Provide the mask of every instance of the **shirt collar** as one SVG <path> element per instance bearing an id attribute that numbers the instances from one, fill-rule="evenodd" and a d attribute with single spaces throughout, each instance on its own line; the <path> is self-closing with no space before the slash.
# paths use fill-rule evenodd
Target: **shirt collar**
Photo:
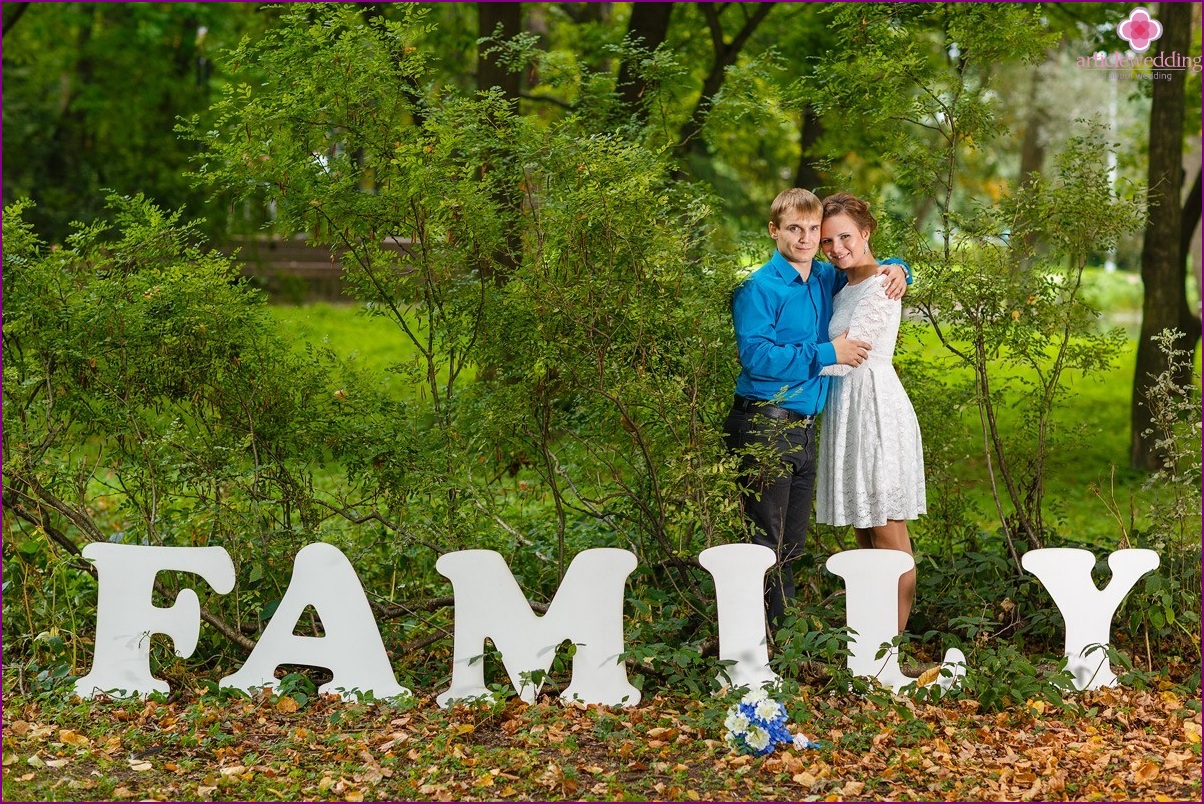
<path id="1" fill-rule="evenodd" d="M 784 282 L 789 283 L 793 281 L 803 282 L 802 278 L 796 268 L 776 249 L 775 249 L 769 263 L 773 268 L 778 277 Z"/>
<path id="2" fill-rule="evenodd" d="M 775 273 L 786 283 L 793 281 L 806 284 L 797 270 L 776 248 L 768 264 L 773 266 Z M 828 263 L 812 258 L 812 277 L 818 267 Z"/>

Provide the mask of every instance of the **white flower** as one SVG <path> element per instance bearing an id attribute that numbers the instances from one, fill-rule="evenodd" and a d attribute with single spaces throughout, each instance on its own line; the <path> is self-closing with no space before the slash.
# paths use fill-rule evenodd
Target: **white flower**
<path id="1" fill-rule="evenodd" d="M 741 703 L 752 704 L 757 704 L 768 699 L 769 697 L 767 692 L 762 688 L 746 693 L 741 700 Z"/>
<path id="2" fill-rule="evenodd" d="M 778 702 L 771 700 L 764 700 L 757 704 L 755 710 L 755 716 L 763 721 L 768 722 L 781 715 L 781 706 Z"/>
<path id="3" fill-rule="evenodd" d="M 750 724 L 748 718 L 735 709 L 729 711 L 724 723 L 729 732 L 739 734 L 744 732 L 748 729 Z"/>
<path id="4" fill-rule="evenodd" d="M 813 743 L 806 737 L 806 735 L 800 732 L 793 735 L 793 747 L 797 750 L 802 750 L 808 748 L 813 747 Z"/>
<path id="5" fill-rule="evenodd" d="M 756 751 L 760 751 L 764 749 L 769 745 L 770 739 L 770 735 L 766 730 L 756 726 L 752 726 L 745 738 L 747 745 Z"/>

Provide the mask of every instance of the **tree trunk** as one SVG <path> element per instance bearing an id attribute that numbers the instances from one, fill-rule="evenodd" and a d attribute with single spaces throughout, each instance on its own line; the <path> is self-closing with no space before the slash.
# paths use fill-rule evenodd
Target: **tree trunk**
<path id="1" fill-rule="evenodd" d="M 817 166 L 817 161 L 813 155 L 814 146 L 823 133 L 822 121 L 811 104 L 807 102 L 804 106 L 800 120 L 800 156 L 793 186 L 810 190 L 821 197 L 825 194 L 820 192 L 824 185 L 824 179 Z"/>
<path id="2" fill-rule="evenodd" d="M 514 114 L 518 112 L 521 84 L 521 74 L 509 70 L 498 61 L 496 55 L 485 55 L 492 45 L 489 41 L 478 44 L 477 88 L 482 91 L 500 87 Z M 500 39 L 511 39 L 521 32 L 521 3 L 477 3 L 480 38 L 494 37 L 495 31 Z M 479 262 L 480 271 L 499 285 L 506 283 L 518 265 L 521 242 L 518 226 L 511 226 L 503 245 L 486 258 L 483 254 Z M 522 200 L 518 187 L 501 189 L 495 201 L 516 213 L 521 207 Z M 489 171 L 492 165 L 487 162 L 481 166 L 482 172 Z M 497 154 L 499 160 L 503 155 Z"/>
<path id="3" fill-rule="evenodd" d="M 1040 92 L 1042 69 L 1031 70 L 1031 77 L 1027 102 L 1028 110 L 1023 139 L 1021 144 L 1020 165 L 1020 183 L 1022 187 L 1030 184 L 1034 173 L 1041 171 L 1044 166 L 1046 150 L 1043 140 L 1043 131 L 1049 120 L 1048 112 L 1041 103 Z"/>
<path id="4" fill-rule="evenodd" d="M 476 4 L 479 17 L 479 34 L 480 38 L 493 37 L 500 24 L 500 39 L 511 39 L 521 32 L 521 3 L 511 2 L 496 3 L 482 2 Z M 511 99 L 515 111 L 517 111 L 521 77 L 519 73 L 510 71 L 500 64 L 495 56 L 486 56 L 484 52 L 490 48 L 490 43 L 485 42 L 478 45 L 477 87 L 483 91 L 495 87 L 501 88 L 507 98 Z"/>
<path id="5" fill-rule="evenodd" d="M 731 4 L 699 3 L 699 7 L 707 21 L 711 35 L 714 55 L 710 71 L 704 80 L 701 94 L 689 118 L 683 127 L 675 150 L 678 157 L 684 161 L 690 154 L 703 150 L 701 131 L 714 99 L 726 77 L 726 69 L 735 62 L 749 38 L 773 8 L 773 3 Z M 725 42 L 720 17 L 724 10 L 732 6 L 743 8 L 747 6 L 756 8 L 751 15 L 747 16 L 740 30 L 729 42 Z M 678 178 L 686 178 L 686 172 L 678 170 Z"/>
<path id="6" fill-rule="evenodd" d="M 1195 235 L 1200 226 L 1202 210 L 1201 185 L 1202 173 L 1196 172 L 1194 178 L 1193 186 L 1184 201 L 1181 219 L 1181 227 L 1180 250 L 1185 260 L 1190 253 Z"/>
<path id="7" fill-rule="evenodd" d="M 1040 95 L 1041 79 L 1045 69 L 1030 70 L 1031 76 L 1027 103 L 1028 110 L 1020 156 L 1019 185 L 1023 193 L 1030 190 L 1036 174 L 1043 170 L 1046 156 L 1046 149 L 1044 141 L 1044 132 L 1050 118 L 1048 111 L 1042 103 Z M 1028 255 L 1035 254 L 1038 244 L 1036 233 L 1031 231 L 1023 234 L 1024 253 Z M 1028 257 L 1024 268 L 1031 268 L 1032 258 Z M 1047 58 L 1043 67 L 1050 66 L 1050 59 Z"/>
<path id="8" fill-rule="evenodd" d="M 80 28 L 76 43 L 76 53 L 80 54 L 72 72 L 64 72 L 60 82 L 63 88 L 59 105 L 60 113 L 49 136 L 54 145 L 48 152 L 45 169 L 49 187 L 70 186 L 74 181 L 81 187 L 89 186 L 85 173 L 91 169 L 100 174 L 100 169 L 92 165 L 95 142 L 94 136 L 88 129 L 88 121 L 84 109 L 75 102 L 79 95 L 88 91 L 94 82 L 95 65 L 88 49 L 95 26 L 104 24 L 104 7 L 86 7 L 94 12 L 87 15 L 87 23 Z M 35 191 L 33 200 L 41 202 L 41 191 Z M 86 219 L 86 215 L 81 214 L 79 219 Z"/>
<path id="9" fill-rule="evenodd" d="M 1201 224 L 1201 173 L 1197 171 L 1191 188 L 1183 202 L 1181 222 L 1180 257 L 1183 279 L 1185 283 L 1194 238 Z M 1187 295 L 1185 289 L 1179 329 L 1186 333 L 1185 349 L 1200 341 L 1201 334 L 1201 319 L 1187 306 Z M 1195 369 L 1192 360 L 1182 364 L 1176 378 L 1177 383 L 1183 388 L 1195 380 Z"/>
<path id="10" fill-rule="evenodd" d="M 1183 248 L 1183 210 L 1180 205 L 1182 177 L 1185 72 L 1168 70 L 1169 80 L 1155 81 L 1150 115 L 1148 185 L 1151 208 L 1144 236 L 1141 269 L 1144 291 L 1143 316 L 1138 347 L 1131 405 L 1131 466 L 1151 471 L 1160 467 L 1160 457 L 1154 448 L 1155 436 L 1143 434 L 1153 426 L 1145 398 L 1155 376 L 1168 369 L 1168 360 L 1152 340 L 1155 335 L 1166 328 L 1176 328 L 1185 333 L 1175 348 L 1193 350 L 1200 337 L 1200 321 L 1188 306 L 1186 292 L 1186 252 Z M 1164 35 L 1158 44 L 1162 51 L 1187 54 L 1191 41 L 1192 5 L 1164 3 L 1159 6 Z"/>
<path id="11" fill-rule="evenodd" d="M 673 3 L 633 3 L 626 38 L 648 51 L 653 51 L 665 41 L 668 32 Z M 623 106 L 639 124 L 643 124 L 647 119 L 647 110 L 642 101 L 648 87 L 638 70 L 638 58 L 626 57 L 621 63 L 618 76 L 617 91 Z"/>

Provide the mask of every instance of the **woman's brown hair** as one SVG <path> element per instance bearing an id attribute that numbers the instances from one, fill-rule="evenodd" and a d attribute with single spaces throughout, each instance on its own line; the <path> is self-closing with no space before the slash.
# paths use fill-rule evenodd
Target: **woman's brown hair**
<path id="1" fill-rule="evenodd" d="M 877 227 L 877 221 L 871 213 L 869 204 L 847 192 L 840 192 L 825 198 L 822 203 L 823 217 L 827 218 L 842 214 L 848 215 L 861 230 L 866 230 L 872 235 Z"/>

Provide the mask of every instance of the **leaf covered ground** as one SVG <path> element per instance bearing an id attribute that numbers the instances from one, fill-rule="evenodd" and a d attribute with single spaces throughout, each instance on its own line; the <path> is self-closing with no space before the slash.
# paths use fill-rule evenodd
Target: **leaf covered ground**
<path id="1" fill-rule="evenodd" d="M 993 714 L 966 700 L 936 705 L 887 696 L 803 692 L 785 701 L 796 728 L 821 744 L 817 749 L 782 750 L 763 760 L 735 754 L 723 743 L 724 701 L 659 696 L 628 710 L 565 704 L 546 696 L 532 706 L 517 700 L 439 710 L 429 698 L 398 705 L 387 702 L 345 703 L 331 696 L 299 703 L 291 696 L 179 695 L 179 700 L 96 702 L 7 694 L 3 711 L 3 800 L 67 800 L 785 800 L 1097 800 L 1200 801 L 1201 792 L 1201 701 L 1179 697 L 1182 691 L 1117 689 L 1075 695 L 1066 709 L 1036 700 Z"/>

